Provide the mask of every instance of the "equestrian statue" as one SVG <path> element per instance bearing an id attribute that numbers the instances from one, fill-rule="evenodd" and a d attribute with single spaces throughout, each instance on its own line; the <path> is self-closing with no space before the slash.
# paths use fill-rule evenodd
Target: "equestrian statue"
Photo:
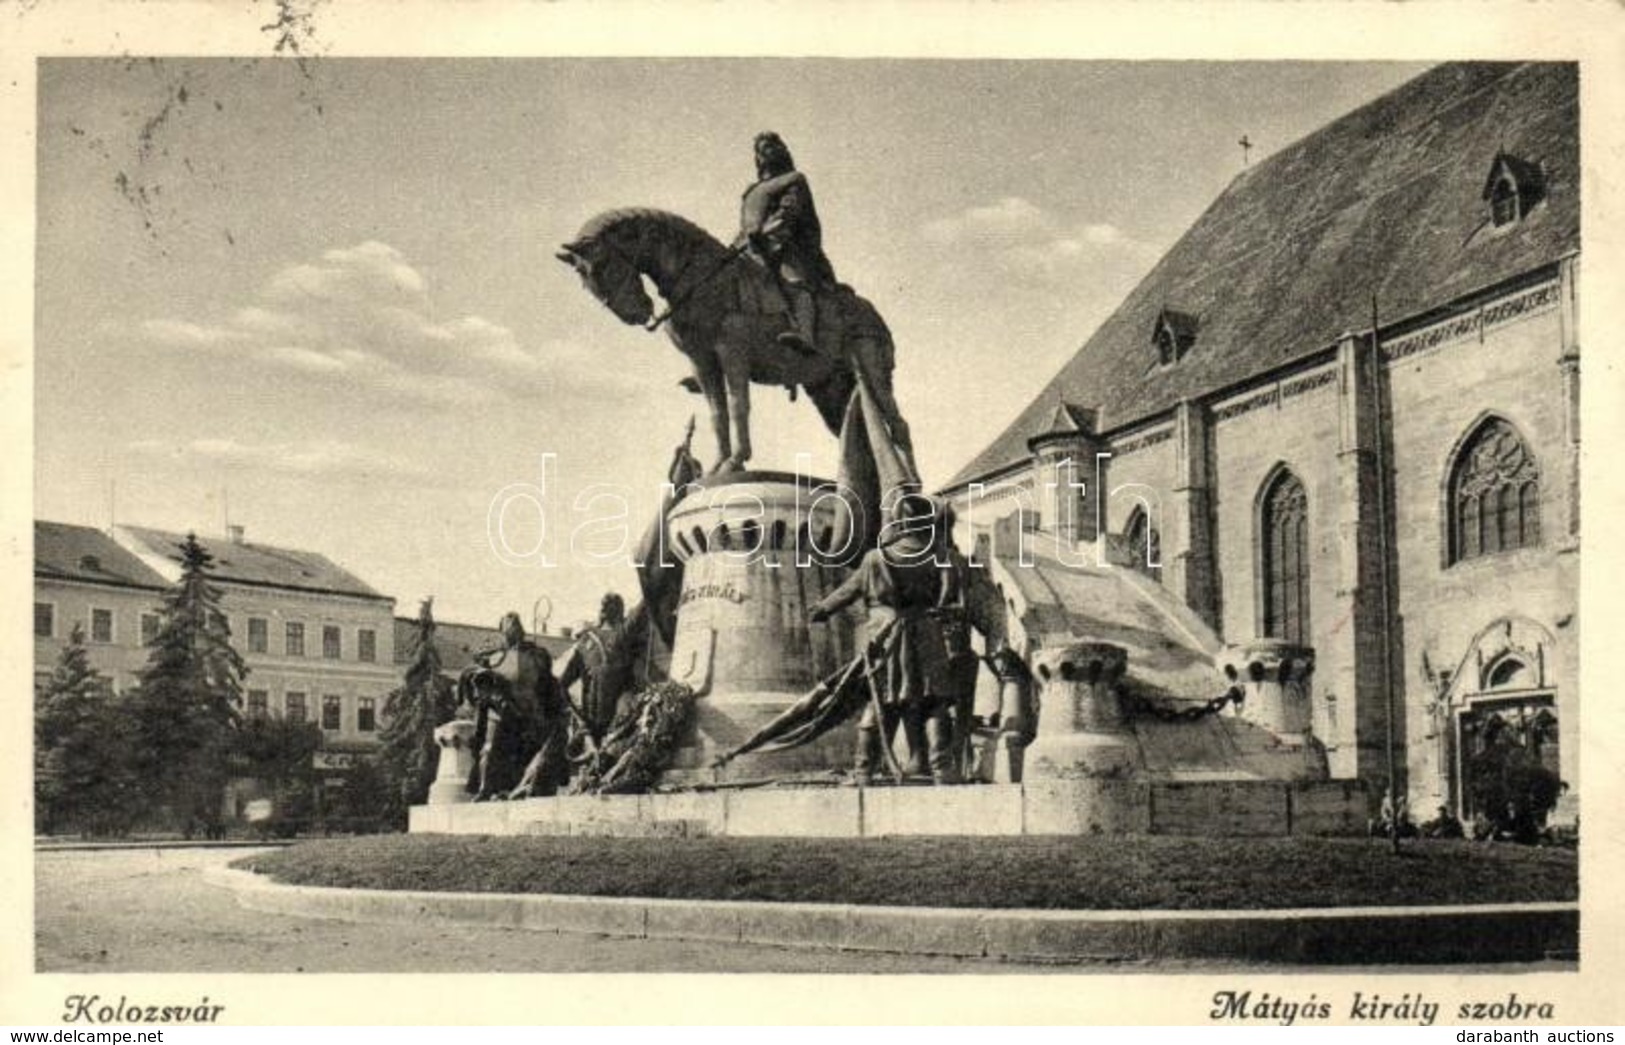
<path id="1" fill-rule="evenodd" d="M 805 390 L 828 428 L 844 441 L 859 440 L 865 450 L 878 437 L 902 461 L 909 483 L 918 487 L 910 435 L 893 394 L 894 346 L 886 324 L 872 304 L 839 282 L 822 252 L 820 231 L 806 179 L 794 166 L 780 138 L 768 132 L 756 140 L 758 179 L 744 193 L 740 235 L 730 247 L 681 216 L 653 209 L 617 209 L 594 217 L 555 255 L 578 273 L 586 289 L 626 324 L 665 329 L 673 344 L 692 361 L 693 376 L 682 383 L 706 398 L 719 455 L 706 475 L 742 471 L 751 457 L 750 384 Z M 657 318 L 645 278 L 664 301 L 664 310 Z M 863 424 L 848 424 L 859 403 L 869 403 Z"/>

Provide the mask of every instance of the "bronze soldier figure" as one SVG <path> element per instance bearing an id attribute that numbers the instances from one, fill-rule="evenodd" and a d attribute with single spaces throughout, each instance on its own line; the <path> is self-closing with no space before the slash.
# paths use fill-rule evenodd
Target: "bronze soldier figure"
<path id="1" fill-rule="evenodd" d="M 908 756 L 902 770 L 905 775 L 923 775 L 928 769 L 935 783 L 955 783 L 957 771 L 950 703 L 955 691 L 938 611 L 953 565 L 942 556 L 934 535 L 935 506 L 920 494 L 900 498 L 895 524 L 882 534 L 880 545 L 866 553 L 855 572 L 811 610 L 811 620 L 818 622 L 863 598 L 868 614 L 865 641 L 876 696 L 860 718 L 855 769 L 858 781 L 865 782 L 875 773 L 899 726 L 903 729 Z"/>
<path id="2" fill-rule="evenodd" d="M 579 684 L 581 693 L 575 707 L 595 745 L 613 723 L 621 696 L 631 688 L 634 664 L 630 630 L 625 613 L 625 603 L 620 595 L 610 592 L 603 597 L 597 624 L 583 633 L 572 650 L 560 675 L 559 683 L 568 701 L 571 689 Z"/>
<path id="3" fill-rule="evenodd" d="M 815 350 L 816 336 L 817 295 L 835 286 L 835 273 L 822 248 L 820 224 L 806 175 L 796 169 L 791 153 L 779 135 L 768 130 L 756 136 L 754 147 L 758 180 L 746 189 L 741 200 L 741 229 L 734 246 L 743 248 L 776 275 L 791 312 L 793 329 L 778 338 L 791 348 L 809 353 Z"/>
<path id="4" fill-rule="evenodd" d="M 469 787 L 479 801 L 508 797 L 528 754 L 537 773 L 525 773 L 530 784 L 519 797 L 533 793 L 551 794 L 568 779 L 568 765 L 564 758 L 564 741 L 567 717 L 552 674 L 551 658 L 547 651 L 529 641 L 519 615 L 506 613 L 499 624 L 505 647 L 476 655 L 476 663 L 464 671 L 458 680 L 459 696 L 476 707 L 476 728 L 472 743 L 478 754 Z"/>

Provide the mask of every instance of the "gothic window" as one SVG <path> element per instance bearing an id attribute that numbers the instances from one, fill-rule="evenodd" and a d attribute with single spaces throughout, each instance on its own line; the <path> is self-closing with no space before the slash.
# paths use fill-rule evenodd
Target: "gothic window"
<path id="1" fill-rule="evenodd" d="M 1130 515 L 1125 527 L 1125 532 L 1130 551 L 1132 567 L 1161 582 L 1161 563 L 1160 536 L 1156 528 L 1150 524 L 1149 518 L 1143 507 L 1137 506 Z"/>
<path id="2" fill-rule="evenodd" d="M 1282 470 L 1269 482 L 1261 501 L 1261 516 L 1263 603 L 1263 636 L 1297 643 L 1307 643 L 1309 639 L 1309 577 L 1307 497 L 1302 482 L 1289 471 Z"/>
<path id="3" fill-rule="evenodd" d="M 1459 454 L 1450 482 L 1449 505 L 1451 514 L 1449 559 L 1450 563 L 1537 545 L 1540 541 L 1539 465 L 1511 424 L 1499 418 L 1490 418 L 1468 439 Z"/>

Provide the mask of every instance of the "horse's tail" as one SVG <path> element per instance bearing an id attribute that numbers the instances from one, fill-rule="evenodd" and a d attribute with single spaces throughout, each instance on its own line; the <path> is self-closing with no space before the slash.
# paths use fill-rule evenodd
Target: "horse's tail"
<path id="1" fill-rule="evenodd" d="M 831 368 L 829 377 L 819 384 L 806 386 L 807 393 L 830 432 L 836 436 L 840 435 L 848 402 L 856 388 L 856 377 L 849 365 Z"/>

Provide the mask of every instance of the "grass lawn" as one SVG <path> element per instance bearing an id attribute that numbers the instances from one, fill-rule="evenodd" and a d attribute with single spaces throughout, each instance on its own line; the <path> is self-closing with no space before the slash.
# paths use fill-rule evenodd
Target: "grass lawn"
<path id="1" fill-rule="evenodd" d="M 232 865 L 264 873 L 283 883 L 380 889 L 561 894 L 922 906 L 1060 909 L 1227 909 L 1577 900 L 1577 857 L 1573 850 L 1447 841 L 1411 841 L 1394 857 L 1383 840 L 1294 838 L 1226 839 L 1131 836 L 972 838 L 812 839 L 742 838 L 691 839 L 394 835 L 304 842 L 278 852 L 247 857 Z"/>

